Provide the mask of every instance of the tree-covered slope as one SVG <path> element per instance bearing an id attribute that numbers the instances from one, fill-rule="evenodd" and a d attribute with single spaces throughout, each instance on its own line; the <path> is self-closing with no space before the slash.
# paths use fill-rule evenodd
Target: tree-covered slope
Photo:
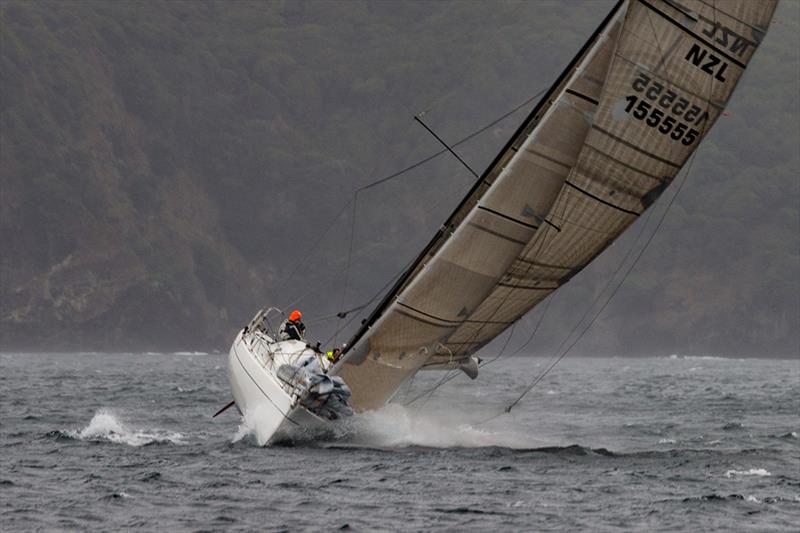
<path id="1" fill-rule="evenodd" d="M 225 349 L 235 329 L 260 306 L 300 301 L 310 319 L 364 302 L 416 253 L 470 184 L 471 175 L 445 156 L 359 196 L 355 211 L 347 206 L 357 188 L 440 150 L 410 117 L 428 109 L 427 121 L 448 141 L 458 140 L 549 85 L 606 13 L 611 2 L 269 2 L 1 2 L 1 81 L 0 345 L 4 349 Z M 729 112 L 702 146 L 689 179 L 648 252 L 598 324 L 587 348 L 613 352 L 672 350 L 785 353 L 797 347 L 798 297 L 798 134 L 799 4 L 780 5 L 775 25 L 737 91 Z M 573 284 L 553 310 L 552 338 L 568 332 L 567 322 L 613 267 L 614 252 Z M 472 166 L 482 170 L 525 114 L 524 109 L 459 148 Z M 315 336 L 323 340 L 337 327 L 335 321 L 316 324 Z"/>

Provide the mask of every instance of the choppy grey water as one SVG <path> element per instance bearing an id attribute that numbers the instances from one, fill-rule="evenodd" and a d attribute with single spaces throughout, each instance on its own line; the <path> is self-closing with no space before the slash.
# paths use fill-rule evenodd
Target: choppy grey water
<path id="1" fill-rule="evenodd" d="M 486 422 L 544 368 L 546 360 L 515 358 L 485 368 L 476 383 L 460 376 L 426 399 L 407 406 L 396 403 L 379 412 L 355 417 L 335 437 L 267 448 L 259 447 L 252 421 L 244 421 L 232 410 L 213 420 L 209 416 L 229 400 L 224 355 L 182 354 L 4 354 L 0 356 L 0 462 L 0 528 L 4 530 L 333 530 L 571 530 L 612 531 L 645 530 L 796 531 L 800 522 L 800 365 L 799 361 L 714 359 L 705 357 L 566 359 L 511 413 Z M 403 398 L 412 398 L 439 381 L 441 373 L 420 374 Z"/>

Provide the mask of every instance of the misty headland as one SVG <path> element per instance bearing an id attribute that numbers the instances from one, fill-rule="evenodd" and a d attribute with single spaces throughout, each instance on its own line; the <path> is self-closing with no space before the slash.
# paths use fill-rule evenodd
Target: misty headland
<path id="1" fill-rule="evenodd" d="M 0 180 L 0 345 L 3 351 L 136 350 L 226 350 L 236 330 L 260 307 L 298 305 L 306 312 L 312 338 L 329 339 L 340 324 L 331 314 L 365 303 L 416 255 L 475 179 L 451 157 L 445 155 L 359 195 L 353 210 L 353 191 L 438 152 L 441 148 L 411 117 L 427 109 L 427 122 L 450 143 L 467 136 L 549 86 L 613 3 L 588 1 L 560 3 L 355 3 L 4 2 L 2 6 Z M 576 350 L 586 355 L 661 355 L 677 353 L 741 356 L 797 356 L 800 342 L 800 147 L 800 3 L 782 2 L 771 30 L 723 116 L 699 149 L 684 186 L 639 264 Z M 548 353 L 569 331 L 632 243 L 628 234 L 556 295 L 532 353 Z M 529 105 L 458 147 L 471 167 L 482 171 L 525 115 Z M 524 342 L 541 309 L 517 325 L 512 344 Z"/>

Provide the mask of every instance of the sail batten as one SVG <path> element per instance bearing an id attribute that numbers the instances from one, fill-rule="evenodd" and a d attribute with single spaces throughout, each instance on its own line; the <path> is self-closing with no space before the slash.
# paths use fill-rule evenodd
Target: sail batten
<path id="1" fill-rule="evenodd" d="M 763 36 L 777 1 L 767 0 L 756 5 L 745 0 L 721 0 L 712 6 L 701 0 L 628 0 L 619 2 L 421 254 L 351 341 L 351 348 L 334 371 L 342 375 L 353 390 L 353 405 L 358 409 L 377 408 L 387 401 L 405 380 L 422 367 L 463 360 L 489 342 L 596 258 L 661 195 L 717 120 Z"/>

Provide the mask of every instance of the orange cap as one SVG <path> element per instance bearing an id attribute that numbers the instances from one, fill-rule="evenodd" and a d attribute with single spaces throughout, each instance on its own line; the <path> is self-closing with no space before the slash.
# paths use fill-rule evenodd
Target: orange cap
<path id="1" fill-rule="evenodd" d="M 294 322 L 296 321 L 300 321 L 302 318 L 302 314 L 299 310 L 295 310 L 289 315 L 289 320 Z"/>

